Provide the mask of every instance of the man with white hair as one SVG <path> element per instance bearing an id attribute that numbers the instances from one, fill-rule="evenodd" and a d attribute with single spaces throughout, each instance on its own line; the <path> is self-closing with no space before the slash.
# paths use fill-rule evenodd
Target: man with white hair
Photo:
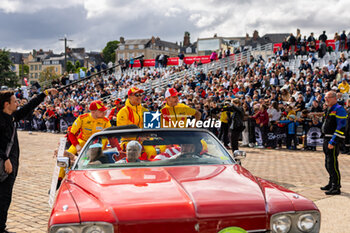
<path id="1" fill-rule="evenodd" d="M 133 140 L 129 142 L 128 143 L 126 147 L 126 157 L 116 162 L 117 163 L 126 163 L 134 162 L 138 162 L 142 161 L 138 158 L 141 156 L 142 146 L 138 141 Z"/>

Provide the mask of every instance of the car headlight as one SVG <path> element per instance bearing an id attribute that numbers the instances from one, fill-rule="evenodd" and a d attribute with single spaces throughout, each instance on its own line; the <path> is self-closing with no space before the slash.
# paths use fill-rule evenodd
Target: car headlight
<path id="1" fill-rule="evenodd" d="M 273 219 L 272 225 L 273 231 L 273 232 L 280 233 L 285 233 L 289 232 L 289 231 L 291 227 L 292 222 L 289 216 L 285 215 L 281 215 Z"/>
<path id="2" fill-rule="evenodd" d="M 59 228 L 56 232 L 57 233 L 75 233 L 75 232 L 72 228 L 68 227 L 61 227 L 63 228 Z"/>
<path id="3" fill-rule="evenodd" d="M 299 219 L 298 217 L 298 221 L 297 225 L 299 230 L 303 232 L 310 232 L 313 228 L 315 225 L 316 220 L 315 219 L 313 215 L 309 214 L 302 214 L 304 215 L 300 215 Z"/>
<path id="4" fill-rule="evenodd" d="M 320 227 L 320 215 L 319 211 L 315 210 L 311 210 L 309 211 L 285 212 L 277 213 L 271 216 L 270 224 L 270 228 L 272 233 L 292 233 L 290 232 L 297 233 L 319 233 Z"/>
<path id="5" fill-rule="evenodd" d="M 114 231 L 113 225 L 111 223 L 101 222 L 85 222 L 80 224 L 76 223 L 66 224 L 62 224 L 54 225 L 50 227 L 50 233 L 113 233 Z"/>

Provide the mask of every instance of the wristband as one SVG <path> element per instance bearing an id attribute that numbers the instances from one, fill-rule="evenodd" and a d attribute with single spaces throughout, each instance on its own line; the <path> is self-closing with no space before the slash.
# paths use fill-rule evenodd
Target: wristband
<path id="1" fill-rule="evenodd" d="M 44 92 L 47 97 L 49 95 L 48 90 L 45 90 Z"/>

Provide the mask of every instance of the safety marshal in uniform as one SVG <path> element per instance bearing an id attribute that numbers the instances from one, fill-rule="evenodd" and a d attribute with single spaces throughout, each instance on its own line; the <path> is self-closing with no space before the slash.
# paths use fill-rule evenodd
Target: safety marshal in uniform
<path id="1" fill-rule="evenodd" d="M 323 150 L 325 154 L 325 165 L 326 169 L 329 174 L 329 183 L 325 186 L 320 188 L 322 190 L 326 190 L 325 195 L 337 195 L 341 193 L 340 189 L 341 187 L 341 177 L 338 164 L 338 160 L 339 150 L 340 144 L 344 142 L 345 137 L 345 133 L 347 121 L 347 112 L 342 106 L 337 103 L 337 99 L 335 91 L 328 91 L 325 96 L 325 100 L 327 105 L 327 109 L 324 116 L 325 118 L 322 129 L 324 136 Z"/>

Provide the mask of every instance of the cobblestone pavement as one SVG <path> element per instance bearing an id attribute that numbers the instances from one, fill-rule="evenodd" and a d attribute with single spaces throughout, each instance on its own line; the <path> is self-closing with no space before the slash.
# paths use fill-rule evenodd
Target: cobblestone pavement
<path id="1" fill-rule="evenodd" d="M 318 188 L 328 182 L 327 173 L 324 167 L 324 156 L 321 151 L 313 152 L 278 150 L 241 148 L 247 150 L 247 158 L 241 164 L 255 175 L 271 181 L 297 192 L 314 201 L 321 211 L 322 220 L 321 223 L 321 233 L 348 233 L 350 226 L 350 168 L 350 155 L 342 155 L 339 157 L 342 180 L 342 195 L 330 197 L 326 195 Z M 58 146 L 59 139 L 63 134 L 35 133 L 29 136 L 28 132 L 18 132 L 21 147 L 20 170 L 15 185 L 13 199 L 9 212 L 8 227 L 10 231 L 18 232 L 46 232 L 48 219 L 50 214 L 50 209 L 48 205 L 48 191 L 50 187 L 51 179 L 55 162 L 52 157 L 54 149 Z"/>

